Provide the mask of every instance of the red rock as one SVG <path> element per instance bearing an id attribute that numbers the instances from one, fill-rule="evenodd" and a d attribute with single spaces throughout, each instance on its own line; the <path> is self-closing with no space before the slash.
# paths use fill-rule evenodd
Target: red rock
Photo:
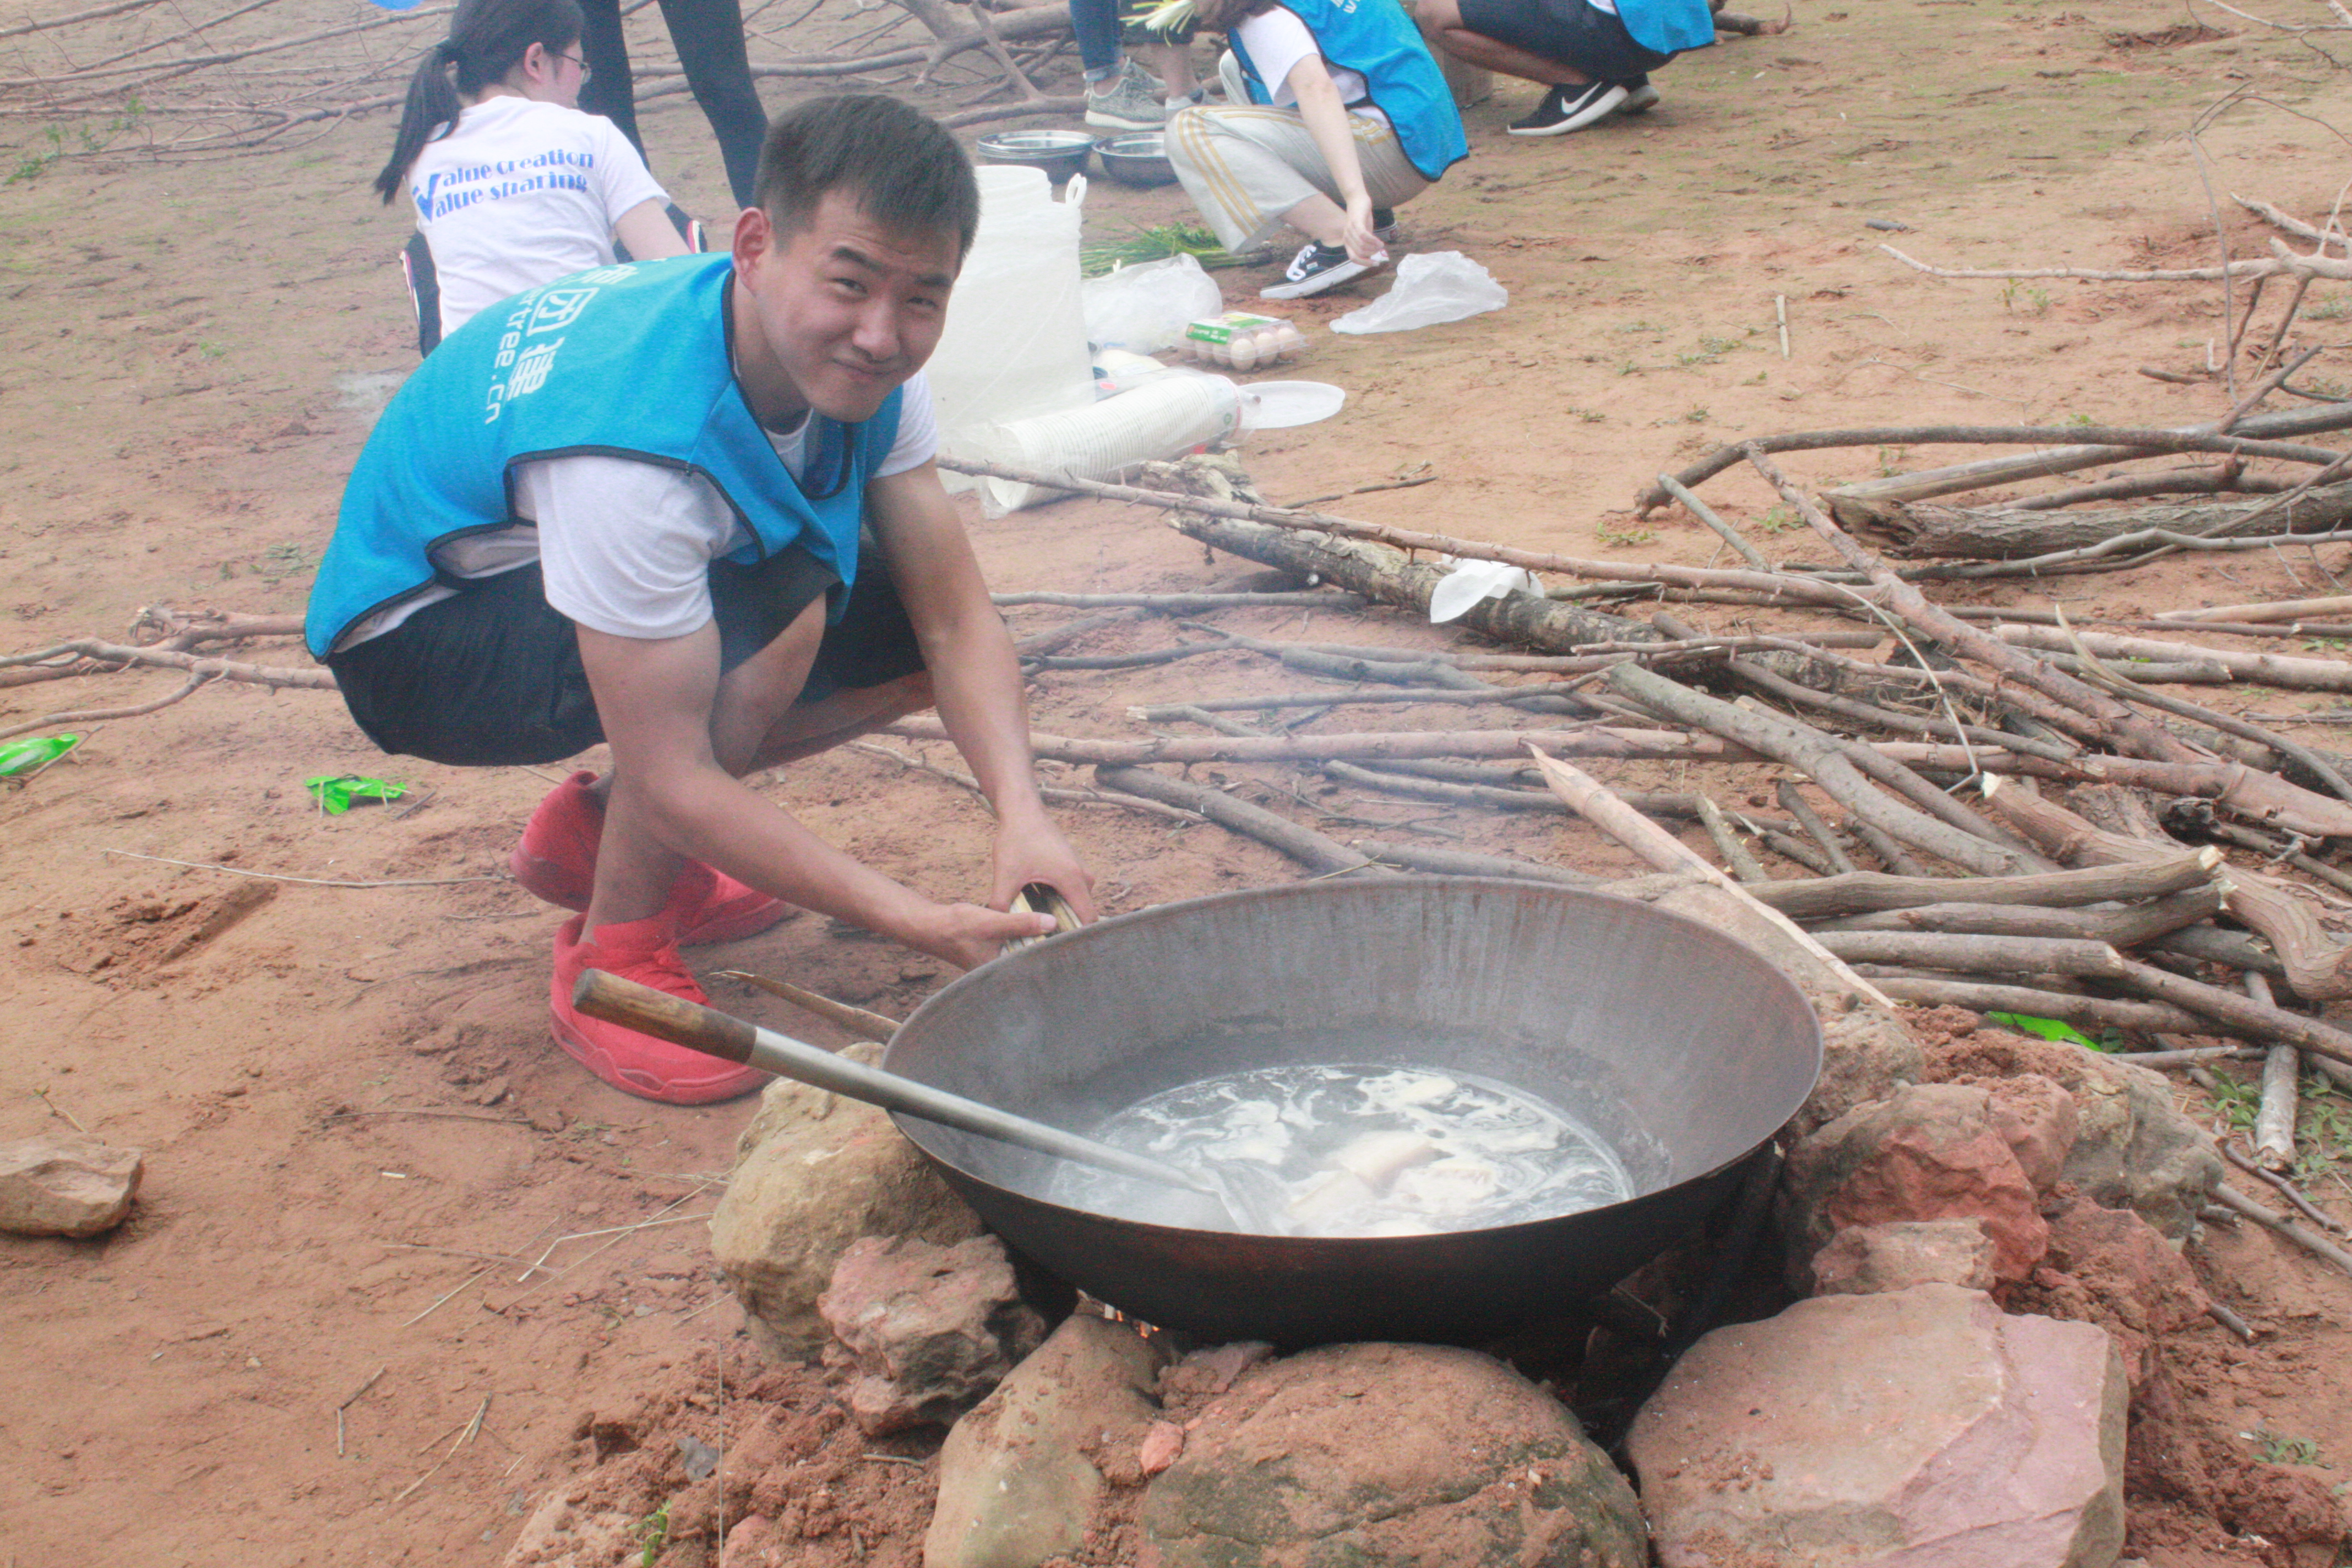
<path id="1" fill-rule="evenodd" d="M 62 1132 L 0 1144 L 0 1230 L 23 1235 L 93 1236 L 113 1228 L 127 1215 L 143 1174 L 143 1155 L 140 1150 L 117 1148 L 82 1133 Z"/>
<path id="2" fill-rule="evenodd" d="M 951 1419 L 994 1387 L 1044 1337 L 1044 1321 L 1023 1302 L 1003 1244 L 986 1236 L 943 1247 L 916 1239 L 868 1237 L 854 1242 L 838 1260 L 830 1288 L 817 1299 L 816 1308 L 863 1375 L 852 1384 L 847 1403 L 853 1419 L 871 1436 Z"/>
<path id="3" fill-rule="evenodd" d="M 1360 1343 L 1327 1347 L 1255 1368 L 1204 1413 L 1177 1462 L 1150 1483 L 1143 1500 L 1136 1568 L 1294 1568 L 1342 1563 L 1371 1568 L 1487 1564 L 1575 1564 L 1581 1568 L 1643 1568 L 1647 1561 L 1639 1504 L 1622 1476 L 1558 1402 L 1493 1359 L 1469 1351 L 1423 1345 Z"/>
<path id="4" fill-rule="evenodd" d="M 2025 1280 L 2048 1247 L 2048 1227 L 2038 1212 L 2034 1187 L 1992 1119 L 1990 1096 L 1984 1089 L 1957 1085 L 1906 1085 L 1889 1098 L 1852 1110 L 1803 1139 L 1790 1153 L 1784 1178 L 1784 1196 L 1795 1248 L 1790 1272 L 1801 1284 L 1807 1279 L 1811 1257 L 1841 1230 L 1891 1222 L 1955 1218 L 1978 1220 L 1993 1244 L 1995 1278 L 2009 1281 Z"/>
<path id="5" fill-rule="evenodd" d="M 2051 1212 L 2051 1262 L 2077 1281 L 2126 1328 L 2149 1336 L 2175 1332 L 2197 1323 L 2206 1314 L 2209 1300 L 2184 1258 L 2151 1226 L 2133 1211 L 2103 1207 L 2085 1198 L 2075 1197 Z"/>
<path id="6" fill-rule="evenodd" d="M 1853 1227 L 1839 1232 L 1812 1259 L 1814 1295 L 1885 1293 L 1925 1283 L 1943 1283 L 1978 1290 L 1990 1290 L 1994 1284 L 1992 1243 L 1979 1220 L 1970 1219 L 1896 1222 Z"/>
<path id="7" fill-rule="evenodd" d="M 1889 1294 L 1813 1298 L 1769 1321 L 1718 1330 L 1695 1345 L 1637 1417 L 1629 1440 L 1658 1559 L 1667 1568 L 1758 1563 L 1826 1568 L 2109 1568 L 2122 1546 L 2126 1383 L 2112 1342 L 2095 1325 L 2003 1314 L 1988 1295 L 1933 1283 Z"/>
<path id="8" fill-rule="evenodd" d="M 1145 1477 L 1156 1476 L 1170 1468 L 1182 1453 L 1185 1443 L 1184 1428 L 1171 1422 L 1157 1421 L 1147 1429 L 1138 1449 L 1138 1464 Z"/>
<path id="9" fill-rule="evenodd" d="M 923 1544 L 924 1568 L 1026 1568 L 1078 1551 L 1108 1482 L 1096 1456 L 1134 1456 L 1160 1413 L 1148 1394 L 1159 1370 L 1159 1353 L 1130 1328 L 1103 1319 L 1075 1314 L 976 1407 L 953 1426 L 940 1452 L 937 1500 Z"/>
<path id="10" fill-rule="evenodd" d="M 1238 1342 L 1195 1351 L 1160 1373 L 1160 1387 L 1163 1394 L 1216 1395 L 1225 1393 L 1243 1373 L 1273 1355 L 1273 1347 L 1262 1342 Z"/>
<path id="11" fill-rule="evenodd" d="M 2040 1075 L 2030 1074 L 1982 1083 L 1990 1097 L 1989 1110 L 1993 1124 L 2009 1146 L 2037 1192 L 2047 1193 L 2057 1183 L 2078 1138 L 2079 1116 L 2074 1098 L 2062 1083 Z"/>
<path id="12" fill-rule="evenodd" d="M 779 1078 L 762 1091 L 754 1118 L 739 1140 L 737 1160 L 709 1227 L 712 1255 L 742 1304 L 752 1335 L 769 1353 L 797 1363 L 817 1353 L 828 1341 L 827 1327 L 814 1306 L 845 1251 L 862 1236 L 907 1236 L 946 1246 L 980 1234 L 979 1219 L 880 1110 Z M 845 1047 L 845 1058 L 869 1063 L 878 1059 L 881 1047 L 868 1043 Z"/>

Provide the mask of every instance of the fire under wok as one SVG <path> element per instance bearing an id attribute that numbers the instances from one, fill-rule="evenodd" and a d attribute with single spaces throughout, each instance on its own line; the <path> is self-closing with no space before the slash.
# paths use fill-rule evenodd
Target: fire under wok
<path id="1" fill-rule="evenodd" d="M 1812 1090 L 1822 1054 L 1818 1020 L 1793 984 L 1753 952 L 1697 922 L 1622 899 L 1551 885 L 1465 878 L 1401 879 L 1247 890 L 1165 905 L 1050 939 L 966 974 L 925 1003 L 893 1037 L 883 1065 L 912 1079 L 1083 1132 L 1147 1096 L 1245 1068 L 1331 1063 L 1428 1068 L 1479 1076 L 1541 1099 L 1578 1118 L 1612 1145 L 1633 1185 L 1625 1202 L 1521 1223 L 1428 1235 L 1307 1237 L 1189 1228 L 1076 1207 L 1048 1196 L 1058 1161 L 900 1114 L 898 1124 L 993 1229 L 1043 1268 L 1132 1317 L 1211 1340 L 1263 1339 L 1288 1346 L 1364 1338 L 1477 1343 L 1532 1321 L 1571 1314 L 1700 1225 L 1729 1195 L 1746 1159 L 1773 1136 Z"/>

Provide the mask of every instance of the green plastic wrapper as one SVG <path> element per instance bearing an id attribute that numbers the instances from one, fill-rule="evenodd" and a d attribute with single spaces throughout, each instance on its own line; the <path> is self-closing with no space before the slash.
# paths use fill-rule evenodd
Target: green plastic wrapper
<path id="1" fill-rule="evenodd" d="M 380 779 L 351 774 L 340 775 L 322 775 L 306 780 L 305 786 L 327 815 L 341 815 L 348 811 L 355 802 L 362 800 L 391 801 L 398 799 L 406 794 L 408 786 Z"/>
<path id="2" fill-rule="evenodd" d="M 2048 1040 L 2074 1043 L 2094 1050 L 2104 1050 L 2108 1047 L 2062 1021 L 2032 1016 L 2000 1012 L 1984 1014 L 1986 1020 L 2000 1026 Z"/>
<path id="3" fill-rule="evenodd" d="M 47 737 L 28 737 L 0 745 L 0 778 L 26 774 L 45 766 L 73 749 L 83 738 L 78 734 L 68 733 Z"/>

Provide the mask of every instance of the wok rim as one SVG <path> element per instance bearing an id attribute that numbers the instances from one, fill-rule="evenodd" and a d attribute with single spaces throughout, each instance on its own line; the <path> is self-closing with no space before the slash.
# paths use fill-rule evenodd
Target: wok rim
<path id="1" fill-rule="evenodd" d="M 963 1181 L 1021 1203 L 1083 1216 L 1090 1223 L 1171 1237 L 1221 1237 L 1257 1245 L 1377 1254 L 1455 1245 L 1473 1237 L 1524 1238 L 1528 1233 L 1642 1204 L 1714 1180 L 1753 1158 L 1788 1125 L 1817 1089 L 1827 1054 L 1820 1014 L 1793 980 L 1757 949 L 1701 921 L 1613 892 L 1510 878 L 1435 875 L 1413 877 L 1413 889 L 1493 889 L 1520 895 L 1536 889 L 1562 898 L 1636 908 L 1645 916 L 1677 923 L 1708 940 L 1727 943 L 1759 966 L 1770 983 L 1785 988 L 1807 1021 L 1812 1056 L 1795 1100 L 1752 1141 L 1728 1157 L 1672 1183 L 1604 1205 L 1500 1226 L 1402 1237 L 1291 1237 L 1161 1225 L 1055 1202 L 1004 1184 L 972 1170 L 930 1147 L 922 1134 L 935 1125 L 906 1112 L 887 1112 L 901 1133 L 931 1162 Z M 919 1004 L 887 1041 L 881 1065 L 898 1071 L 889 1059 L 904 1032 L 999 966 L 1025 962 L 1034 953 L 1069 943 L 1105 940 L 1097 934 L 1153 921 L 1181 919 L 1226 904 L 1290 897 L 1330 896 L 1341 889 L 1334 883 L 1298 882 L 1197 896 L 1106 918 L 1090 925 L 1043 937 L 966 973 Z"/>

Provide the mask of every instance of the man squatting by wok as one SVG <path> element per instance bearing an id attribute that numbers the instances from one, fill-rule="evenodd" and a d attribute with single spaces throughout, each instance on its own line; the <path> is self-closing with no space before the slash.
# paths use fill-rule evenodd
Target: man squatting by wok
<path id="1" fill-rule="evenodd" d="M 895 99 L 856 95 L 799 105 L 773 122 L 730 252 L 591 269 L 485 309 L 431 353 L 386 407 L 351 477 L 309 607 L 307 640 L 334 673 L 356 723 L 382 748 L 454 765 L 545 764 L 609 742 L 612 772 L 575 773 L 536 808 L 511 858 L 517 879 L 540 898 L 580 911 L 555 936 L 551 1008 L 557 1043 L 610 1084 L 649 1099 L 696 1104 L 747 1092 L 765 1076 L 574 1012 L 572 982 L 592 966 L 701 1002 L 678 945 L 737 939 L 771 926 L 796 906 L 842 919 L 962 967 L 985 962 L 1009 939 L 1050 931 L 1049 917 L 1003 911 L 1024 883 L 1050 883 L 1091 920 L 1090 877 L 1040 802 L 1016 656 L 935 468 L 931 399 L 922 374 L 978 222 L 978 195 L 969 160 L 941 127 Z M 740 781 L 933 705 L 995 810 L 990 906 L 934 900 L 849 858 Z"/>

